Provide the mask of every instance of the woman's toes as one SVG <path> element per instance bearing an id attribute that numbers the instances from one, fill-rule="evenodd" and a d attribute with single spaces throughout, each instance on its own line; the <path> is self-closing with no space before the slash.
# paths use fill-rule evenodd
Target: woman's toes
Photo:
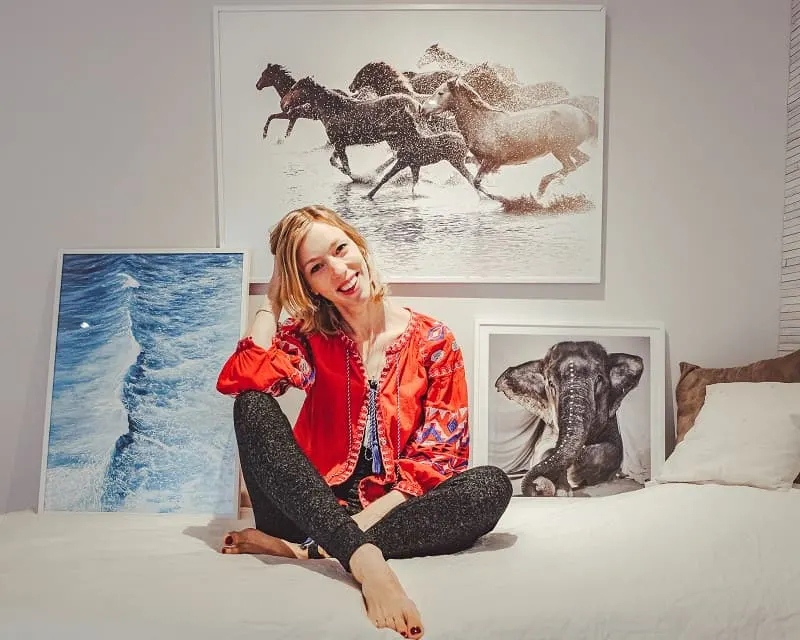
<path id="1" fill-rule="evenodd" d="M 422 637 L 422 625 L 418 615 L 415 611 L 413 615 L 406 615 L 406 621 L 407 637 L 410 639 L 415 640 Z"/>
<path id="2" fill-rule="evenodd" d="M 226 533 L 223 542 L 224 545 L 229 547 L 234 546 L 240 542 L 241 542 L 241 538 L 242 532 L 238 531 L 230 531 Z"/>
<path id="3" fill-rule="evenodd" d="M 392 626 L 403 638 L 408 638 L 408 628 L 402 613 L 395 615 Z"/>

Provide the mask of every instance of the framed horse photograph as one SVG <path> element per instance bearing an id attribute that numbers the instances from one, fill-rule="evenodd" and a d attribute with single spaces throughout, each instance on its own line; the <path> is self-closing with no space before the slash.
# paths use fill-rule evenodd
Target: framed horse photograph
<path id="1" fill-rule="evenodd" d="M 220 6 L 214 8 L 218 223 L 219 245 L 252 248 L 251 282 L 267 282 L 273 269 L 267 241 L 269 231 L 282 215 L 298 207 L 319 202 L 335 210 L 364 234 L 388 282 L 596 283 L 601 281 L 604 158 L 605 10 L 602 5 L 300 5 Z"/>
<path id="2" fill-rule="evenodd" d="M 611 322 L 545 322 L 509 318 L 496 320 L 482 319 L 476 320 L 474 418 L 472 428 L 472 465 L 491 464 L 502 468 L 512 481 L 514 495 L 532 497 L 594 497 L 640 489 L 661 470 L 666 454 L 665 330 L 660 322 L 627 323 Z"/>
<path id="3" fill-rule="evenodd" d="M 232 414 L 233 401 L 216 390 L 217 375 L 247 327 L 248 273 L 248 250 L 195 249 L 61 250 L 58 255 L 38 511 L 125 512 L 237 517 L 240 497 L 240 473 Z"/>

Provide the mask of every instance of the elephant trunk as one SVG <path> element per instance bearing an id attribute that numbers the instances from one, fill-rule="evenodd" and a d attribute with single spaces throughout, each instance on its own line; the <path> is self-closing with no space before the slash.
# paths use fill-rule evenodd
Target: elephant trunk
<path id="1" fill-rule="evenodd" d="M 588 389 L 583 389 L 587 385 L 576 382 L 569 382 L 561 393 L 557 410 L 559 436 L 557 445 L 551 454 L 537 464 L 526 474 L 522 484 L 523 494 L 530 487 L 535 479 L 541 476 L 548 476 L 555 472 L 561 471 L 569 467 L 574 461 L 585 443 L 593 409 L 589 399 Z"/>

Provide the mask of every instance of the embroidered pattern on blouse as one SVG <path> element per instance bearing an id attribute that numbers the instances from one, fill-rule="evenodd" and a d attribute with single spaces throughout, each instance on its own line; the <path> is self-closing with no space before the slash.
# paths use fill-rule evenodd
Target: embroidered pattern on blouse
<path id="1" fill-rule="evenodd" d="M 276 336 L 275 343 L 277 347 L 288 355 L 297 359 L 295 366 L 298 372 L 289 378 L 282 378 L 278 380 L 268 389 L 268 393 L 279 395 L 285 393 L 290 386 L 295 386 L 301 389 L 307 389 L 315 381 L 315 370 L 310 365 L 304 356 L 303 351 L 294 343 Z"/>

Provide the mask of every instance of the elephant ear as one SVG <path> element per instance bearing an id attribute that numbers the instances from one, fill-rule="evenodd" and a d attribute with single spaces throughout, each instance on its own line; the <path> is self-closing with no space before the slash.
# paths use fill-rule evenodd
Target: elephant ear
<path id="1" fill-rule="evenodd" d="M 643 360 L 640 356 L 624 353 L 609 353 L 607 363 L 608 371 L 611 388 L 608 399 L 608 411 L 610 416 L 615 415 L 625 396 L 639 384 L 643 371 Z"/>
<path id="2" fill-rule="evenodd" d="M 509 398 L 533 414 L 543 418 L 547 417 L 547 408 L 548 402 L 545 389 L 545 379 L 543 371 L 543 360 L 539 359 L 525 362 L 507 369 L 498 379 L 507 377 L 509 389 L 505 392 Z"/>
<path id="3" fill-rule="evenodd" d="M 542 418 L 547 418 L 548 414 L 548 399 L 546 395 L 545 384 L 545 379 L 543 367 L 543 359 L 538 359 L 527 364 L 526 371 L 526 378 L 529 376 L 531 392 L 530 396 L 538 409 L 538 415 Z"/>

